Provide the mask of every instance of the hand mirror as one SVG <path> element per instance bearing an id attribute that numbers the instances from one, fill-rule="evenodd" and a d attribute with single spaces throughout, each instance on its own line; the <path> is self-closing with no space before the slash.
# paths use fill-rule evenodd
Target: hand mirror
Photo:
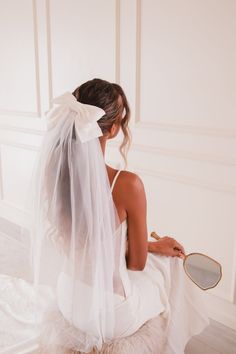
<path id="1" fill-rule="evenodd" d="M 186 275 L 199 287 L 203 290 L 207 290 L 214 287 L 218 284 L 222 277 L 222 269 L 221 264 L 212 258 L 204 254 L 195 252 L 187 255 L 182 254 L 181 257 L 183 260 L 183 265 Z M 151 236 L 157 240 L 162 238 L 152 231 Z"/>

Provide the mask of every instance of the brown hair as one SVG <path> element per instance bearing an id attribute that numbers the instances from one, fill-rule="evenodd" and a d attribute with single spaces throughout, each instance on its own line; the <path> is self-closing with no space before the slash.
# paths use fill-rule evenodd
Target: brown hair
<path id="1" fill-rule="evenodd" d="M 106 113 L 102 118 L 97 121 L 104 135 L 109 132 L 113 124 L 119 122 L 124 135 L 123 141 L 119 148 L 121 154 L 124 159 L 126 166 L 127 164 L 127 155 L 131 142 L 131 136 L 130 131 L 128 125 L 130 118 L 130 110 L 128 102 L 125 94 L 121 86 L 115 83 L 111 83 L 101 79 L 95 78 L 84 83 L 78 87 L 74 90 L 73 94 L 79 102 L 96 106 L 103 109 Z M 122 99 L 122 105 L 119 104 L 118 99 L 120 95 Z M 123 118 L 122 117 L 123 109 L 125 109 L 125 114 Z"/>

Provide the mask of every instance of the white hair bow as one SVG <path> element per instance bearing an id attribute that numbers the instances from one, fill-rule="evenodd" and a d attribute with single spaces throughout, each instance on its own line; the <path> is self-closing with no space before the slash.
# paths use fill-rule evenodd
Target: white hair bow
<path id="1" fill-rule="evenodd" d="M 46 117 L 50 119 L 48 126 L 49 129 L 54 126 L 57 121 L 66 117 L 71 110 L 77 113 L 74 116 L 75 128 L 76 134 L 79 138 L 82 143 L 103 135 L 102 131 L 97 122 L 102 116 L 106 114 L 104 110 L 96 106 L 85 104 L 78 101 L 72 93 L 67 92 L 62 95 L 55 98 L 51 101 L 57 105 L 57 106 L 48 112 L 46 113 Z"/>

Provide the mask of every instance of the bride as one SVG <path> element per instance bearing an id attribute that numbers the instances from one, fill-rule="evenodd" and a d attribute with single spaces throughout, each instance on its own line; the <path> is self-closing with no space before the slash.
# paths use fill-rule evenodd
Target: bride
<path id="1" fill-rule="evenodd" d="M 121 129 L 124 136 L 120 151 L 125 160 L 130 143 L 130 137 L 128 125 L 130 118 L 130 109 L 124 92 L 119 85 L 99 79 L 93 79 L 82 84 L 72 93 L 67 92 L 53 100 L 54 106 L 46 113 L 47 129 L 35 166 L 31 188 L 29 210 L 31 216 L 29 264 L 30 272 L 20 275 L 20 279 L 25 279 L 25 295 L 32 303 L 33 295 L 35 304 L 28 312 L 21 310 L 21 322 L 29 315 L 28 324 L 31 329 L 36 327 L 42 353 L 65 353 L 70 350 L 88 353 L 94 349 L 100 350 L 110 343 L 132 335 L 151 319 L 164 318 L 166 322 L 165 343 L 160 351 L 137 348 L 135 353 L 183 354 L 185 346 L 190 337 L 202 331 L 209 323 L 205 310 L 201 291 L 187 279 L 182 269 L 182 257 L 185 253 L 183 246 L 171 236 L 165 236 L 155 242 L 148 241 L 146 214 L 146 199 L 144 185 L 139 176 L 126 170 L 117 170 L 105 164 L 106 141 L 116 136 Z M 1 303 L 2 308 L 9 309 L 6 296 Z M 13 317 L 17 316 L 12 310 L 7 312 Z"/>

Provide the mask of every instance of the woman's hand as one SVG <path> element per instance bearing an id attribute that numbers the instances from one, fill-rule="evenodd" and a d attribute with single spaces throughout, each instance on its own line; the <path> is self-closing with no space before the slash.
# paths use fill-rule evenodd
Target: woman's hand
<path id="1" fill-rule="evenodd" d="M 148 242 L 148 251 L 154 253 L 162 255 L 174 257 L 175 256 L 182 258 L 185 256 L 185 251 L 182 245 L 179 243 L 173 238 L 168 236 L 163 236 L 165 237 L 161 237 L 158 241 L 154 242 Z"/>

